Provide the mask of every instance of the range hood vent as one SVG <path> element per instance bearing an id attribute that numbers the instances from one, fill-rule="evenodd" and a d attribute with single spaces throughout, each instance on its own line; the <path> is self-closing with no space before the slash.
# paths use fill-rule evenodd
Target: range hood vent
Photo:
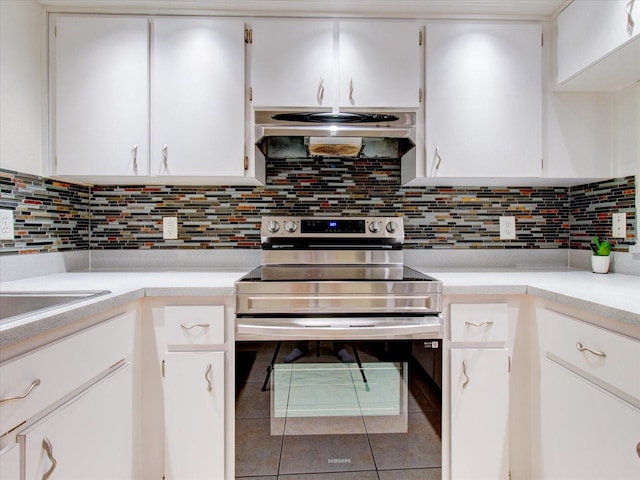
<path id="1" fill-rule="evenodd" d="M 386 112 L 382 113 L 352 112 L 295 112 L 255 111 L 255 127 L 256 149 L 266 158 L 277 159 L 300 158 L 400 158 L 415 148 L 416 116 L 415 112 Z"/>

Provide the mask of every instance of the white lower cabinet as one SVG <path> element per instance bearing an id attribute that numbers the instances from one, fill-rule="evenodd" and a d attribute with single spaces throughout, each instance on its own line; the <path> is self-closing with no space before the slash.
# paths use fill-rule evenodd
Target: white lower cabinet
<path id="1" fill-rule="evenodd" d="M 509 424 L 508 420 L 509 402 L 509 356 L 507 348 L 481 348 L 463 349 L 453 348 L 451 352 L 451 478 L 456 480 L 469 479 L 485 480 L 490 479 L 509 479 Z"/>
<path id="2" fill-rule="evenodd" d="M 450 308 L 450 465 L 450 479 L 455 480 L 507 480 L 509 476 L 509 409 L 510 387 L 510 355 L 507 347 L 509 324 L 509 306 L 506 302 L 494 303 L 451 303 Z"/>
<path id="3" fill-rule="evenodd" d="M 165 355 L 164 365 L 165 441 L 165 480 L 217 479 L 225 479 L 225 352 L 206 352 L 172 352 Z"/>
<path id="4" fill-rule="evenodd" d="M 541 414 L 542 470 L 544 480 L 599 480 L 603 479 L 636 480 L 640 477 L 640 409 L 598 387 L 549 359 L 543 359 L 541 367 Z"/>
<path id="5" fill-rule="evenodd" d="M 20 480 L 20 449 L 19 444 L 13 443 L 0 450 L 0 479 L 5 480 Z"/>
<path id="6" fill-rule="evenodd" d="M 153 321 L 147 327 L 148 342 L 153 340 L 154 344 L 148 343 L 146 363 L 145 411 L 143 415 L 144 444 L 143 448 L 144 478 L 150 479 L 163 478 L 167 480 L 221 480 L 233 478 L 233 437 L 234 433 L 233 410 L 233 388 L 229 389 L 229 369 L 233 368 L 233 355 L 229 353 L 227 315 L 233 297 L 218 297 L 210 299 L 195 298 L 175 299 L 155 299 L 149 302 L 147 310 Z"/>
<path id="7" fill-rule="evenodd" d="M 640 377 L 637 372 L 640 361 L 640 344 L 638 340 L 545 308 L 536 308 L 536 320 L 540 342 L 540 450 L 541 454 L 540 477 L 544 480 L 597 480 L 604 479 L 631 480 L 640 478 Z"/>
<path id="8" fill-rule="evenodd" d="M 17 438 L 21 445 L 24 469 L 23 480 L 57 479 L 72 480 L 121 480 L 134 479 L 133 410 L 132 405 L 133 371 L 131 364 L 124 364 L 104 378 L 93 384 L 18 434 Z"/>

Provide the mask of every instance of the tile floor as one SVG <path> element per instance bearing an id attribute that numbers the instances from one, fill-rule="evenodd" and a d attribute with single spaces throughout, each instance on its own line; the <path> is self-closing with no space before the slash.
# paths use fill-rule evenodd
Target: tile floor
<path id="1" fill-rule="evenodd" d="M 419 368 L 409 365 L 407 407 L 407 430 L 403 433 L 371 433 L 371 419 L 380 421 L 380 417 L 360 417 L 356 416 L 323 418 L 319 417 L 312 420 L 334 432 L 337 425 L 343 429 L 341 433 L 326 434 L 292 431 L 290 424 L 286 435 L 278 435 L 286 426 L 287 418 L 280 424 L 272 422 L 270 403 L 272 393 L 270 384 L 265 392 L 261 391 L 267 368 L 275 348 L 275 343 L 237 343 L 236 348 L 236 478 L 247 480 L 431 480 L 441 479 L 440 396 L 430 381 L 422 376 Z M 337 363 L 331 342 L 321 342 L 319 357 L 315 353 L 315 342 L 311 342 L 312 351 L 293 365 L 304 367 L 305 363 L 331 362 L 333 366 L 351 368 L 354 383 L 358 384 L 358 370 L 356 366 Z M 384 341 L 368 344 L 357 343 L 363 365 L 373 361 L 389 361 Z M 284 368 L 283 357 L 293 348 L 294 343 L 283 342 L 276 364 Z M 337 404 L 344 394 L 337 390 L 333 393 Z M 373 386 L 376 380 L 373 372 L 369 381 Z M 364 428 L 354 428 L 355 423 L 364 424 Z M 312 428 L 308 422 L 303 428 Z M 392 350 L 398 351 L 394 342 Z"/>

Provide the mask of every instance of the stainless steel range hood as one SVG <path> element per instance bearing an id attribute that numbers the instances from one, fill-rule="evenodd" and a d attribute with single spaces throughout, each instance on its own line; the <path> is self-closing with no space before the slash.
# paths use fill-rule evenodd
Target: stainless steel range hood
<path id="1" fill-rule="evenodd" d="M 285 111 L 254 111 L 255 134 L 257 154 L 273 159 L 299 158 L 401 158 L 416 148 L 416 113 L 407 111 L 359 112 L 300 111 L 289 110 Z"/>

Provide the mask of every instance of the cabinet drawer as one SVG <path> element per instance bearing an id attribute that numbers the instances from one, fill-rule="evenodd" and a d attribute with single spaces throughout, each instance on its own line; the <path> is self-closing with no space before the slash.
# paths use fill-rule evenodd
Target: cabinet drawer
<path id="1" fill-rule="evenodd" d="M 192 345 L 220 345 L 225 343 L 225 314 L 223 305 L 204 305 L 200 306 L 164 306 L 164 313 L 167 345 L 187 346 Z"/>
<path id="2" fill-rule="evenodd" d="M 132 355 L 136 312 L 128 312 L 106 321 L 63 340 L 11 361 L 0 366 L 0 398 L 23 396 L 33 384 L 34 386 L 25 398 L 0 402 L 0 436 L 86 383 L 119 361 Z"/>
<path id="3" fill-rule="evenodd" d="M 600 380 L 623 392 L 640 400 L 640 377 L 636 369 L 640 363 L 640 342 L 550 310 L 539 308 L 536 311 L 542 354 L 552 359 L 578 369 L 595 379 Z"/>
<path id="4" fill-rule="evenodd" d="M 468 343 L 479 342 L 506 342 L 508 329 L 508 306 L 506 303 L 484 304 L 473 304 L 451 304 L 450 309 L 451 335 L 451 341 Z"/>

